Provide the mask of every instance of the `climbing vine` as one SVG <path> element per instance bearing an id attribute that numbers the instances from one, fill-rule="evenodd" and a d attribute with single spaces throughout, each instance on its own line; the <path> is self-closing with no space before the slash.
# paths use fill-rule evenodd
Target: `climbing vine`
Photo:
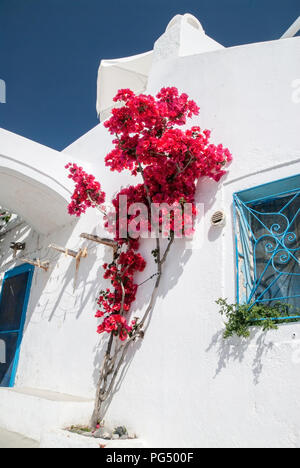
<path id="1" fill-rule="evenodd" d="M 12 216 L 10 212 L 7 210 L 1 207 L 0 208 L 0 232 L 8 224 L 11 219 Z"/>
<path id="2" fill-rule="evenodd" d="M 130 89 L 120 90 L 113 101 L 123 104 L 112 110 L 112 117 L 103 124 L 113 136 L 113 149 L 105 158 L 106 165 L 113 171 L 129 171 L 133 177 L 139 177 L 139 183 L 122 189 L 112 201 L 115 222 L 111 223 L 111 214 L 104 205 L 106 197 L 98 181 L 75 164 L 68 164 L 69 176 L 75 183 L 75 188 L 69 208 L 69 214 L 80 216 L 90 207 L 97 207 L 104 216 L 104 223 L 111 235 L 111 239 L 102 242 L 112 247 L 112 261 L 103 265 L 105 280 L 109 281 L 110 286 L 102 290 L 97 300 L 98 309 L 95 317 L 100 320 L 97 330 L 99 334 L 108 334 L 108 342 L 100 372 L 94 411 L 91 423 L 93 429 L 102 418 L 104 404 L 113 393 L 120 370 L 130 346 L 144 336 L 146 323 L 154 307 L 165 266 L 173 244 L 176 238 L 192 234 L 196 212 L 195 193 L 198 180 L 203 177 L 209 177 L 218 182 L 225 173 L 225 167 L 231 160 L 230 151 L 221 145 L 216 146 L 210 142 L 210 131 L 196 126 L 183 130 L 178 127 L 185 125 L 188 119 L 199 114 L 199 107 L 185 93 L 181 94 L 174 88 L 164 88 L 154 97 L 150 95 L 135 95 Z M 147 281 L 153 281 L 153 289 L 149 302 L 140 318 L 130 318 L 130 312 L 139 287 L 135 280 L 136 273 L 144 271 L 147 262 L 138 251 L 141 239 L 149 234 L 153 237 L 153 221 L 155 225 L 155 249 L 151 251 L 155 261 L 156 270 Z M 182 211 L 188 209 L 182 217 Z M 166 230 L 166 219 L 169 225 Z"/>

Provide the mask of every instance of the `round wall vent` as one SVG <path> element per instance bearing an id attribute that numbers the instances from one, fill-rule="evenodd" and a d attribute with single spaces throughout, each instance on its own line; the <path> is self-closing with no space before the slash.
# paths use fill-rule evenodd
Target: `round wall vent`
<path id="1" fill-rule="evenodd" d="M 225 213 L 221 210 L 214 213 L 211 219 L 211 223 L 212 225 L 217 227 L 219 226 L 223 226 L 225 225 L 226 217 Z"/>

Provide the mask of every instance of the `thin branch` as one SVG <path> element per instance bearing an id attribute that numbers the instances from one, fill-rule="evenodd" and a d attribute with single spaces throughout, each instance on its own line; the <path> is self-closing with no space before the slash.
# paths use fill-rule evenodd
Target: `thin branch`
<path id="1" fill-rule="evenodd" d="M 151 206 L 151 201 L 150 192 L 149 188 L 145 181 L 144 171 L 142 166 L 137 157 L 137 161 L 138 163 L 139 169 L 141 173 L 145 187 L 147 194 L 147 198 L 149 205 L 149 210 Z"/>
<path id="2" fill-rule="evenodd" d="M 124 310 L 125 294 L 125 288 L 122 281 L 120 281 L 120 283 L 122 290 L 122 298 L 120 311 L 120 315 L 123 315 Z"/>
<path id="3" fill-rule="evenodd" d="M 103 400 L 101 401 L 105 401 L 110 393 L 112 392 L 114 385 L 116 379 L 122 364 L 125 358 L 128 348 L 131 343 L 135 338 L 136 337 L 133 337 L 129 338 L 125 345 L 123 347 L 123 351 L 118 363 L 118 364 L 113 374 L 113 376 L 110 383 L 108 388 L 104 395 L 102 397 Z"/>
<path id="4" fill-rule="evenodd" d="M 101 390 L 103 385 L 103 381 L 106 382 L 105 373 L 106 368 L 107 366 L 107 362 L 110 358 L 110 354 L 113 342 L 113 338 L 114 338 L 113 334 L 111 333 L 107 348 L 103 362 L 101 367 L 99 380 L 98 382 L 96 394 L 95 408 L 93 414 L 91 422 L 91 426 L 95 429 L 98 422 L 99 415 L 101 403 Z"/>
<path id="5" fill-rule="evenodd" d="M 190 165 L 190 164 L 196 160 L 192 154 L 191 155 L 191 156 L 189 160 L 186 164 L 182 169 L 177 165 L 177 172 L 174 177 L 176 177 L 180 174 L 184 172 Z"/>
<path id="6" fill-rule="evenodd" d="M 92 198 L 89 193 L 89 191 L 87 191 L 87 196 L 89 200 L 96 209 L 102 213 L 102 215 L 106 216 L 105 210 L 104 212 L 100 207 Z"/>
<path id="7" fill-rule="evenodd" d="M 161 261 L 161 264 L 164 264 L 166 260 L 169 253 L 171 247 L 175 239 L 175 236 L 173 231 L 171 234 L 171 237 L 165 252 L 163 257 Z"/>
<path id="8" fill-rule="evenodd" d="M 161 259 L 160 254 L 161 256 L 160 247 L 160 239 L 156 237 L 157 253 L 157 278 L 151 297 L 150 302 L 142 319 L 138 326 L 139 330 L 141 330 L 144 325 L 145 321 L 146 321 L 148 316 L 152 310 L 158 293 L 158 290 L 161 278 L 162 271 L 161 264 Z"/>
<path id="9" fill-rule="evenodd" d="M 157 273 L 154 274 L 144 281 L 142 283 L 138 284 L 138 288 L 139 287 L 143 285 L 152 279 L 159 274 Z"/>

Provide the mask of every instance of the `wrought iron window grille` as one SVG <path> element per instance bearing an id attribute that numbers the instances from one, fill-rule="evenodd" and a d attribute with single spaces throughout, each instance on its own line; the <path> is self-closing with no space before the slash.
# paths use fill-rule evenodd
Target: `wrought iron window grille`
<path id="1" fill-rule="evenodd" d="M 243 191 L 234 194 L 234 207 L 237 283 L 237 302 L 241 304 L 249 304 L 249 310 L 256 304 L 274 305 L 276 303 L 282 303 L 287 305 L 287 315 L 281 319 L 299 319 L 300 311 L 300 174 L 293 177 Z"/>

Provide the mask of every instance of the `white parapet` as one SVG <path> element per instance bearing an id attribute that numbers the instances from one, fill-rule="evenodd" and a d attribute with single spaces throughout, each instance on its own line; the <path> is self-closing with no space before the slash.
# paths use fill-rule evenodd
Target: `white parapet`
<path id="1" fill-rule="evenodd" d="M 283 35 L 280 39 L 291 38 L 297 35 L 300 30 L 300 15 L 297 19 Z"/>
<path id="2" fill-rule="evenodd" d="M 106 60 L 101 61 L 98 73 L 97 88 L 97 112 L 102 122 L 110 116 L 112 108 L 117 106 L 113 99 L 119 89 L 124 88 L 129 88 L 137 94 L 144 92 L 147 86 L 148 76 L 151 68 L 153 52 L 151 51 L 142 54 L 118 59 Z"/>
<path id="3" fill-rule="evenodd" d="M 18 433 L 34 440 L 40 441 L 43 433 L 52 430 L 65 428 L 75 424 L 83 425 L 87 425 L 91 416 L 93 408 L 93 401 L 79 397 L 41 390 L 25 388 L 0 388 L 0 427 L 6 430 Z"/>

